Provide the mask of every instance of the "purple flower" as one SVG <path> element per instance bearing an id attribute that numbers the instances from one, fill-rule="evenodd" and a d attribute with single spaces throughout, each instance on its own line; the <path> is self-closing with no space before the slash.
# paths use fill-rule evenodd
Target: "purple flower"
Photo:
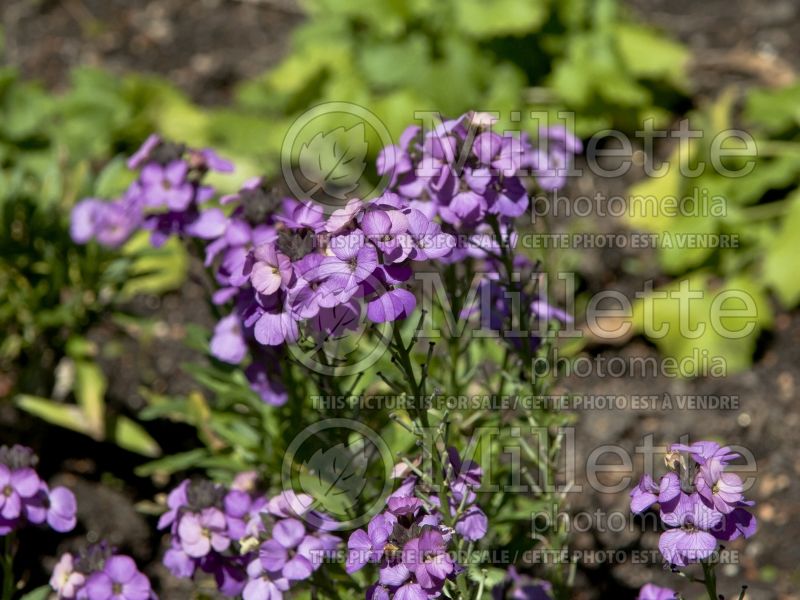
<path id="1" fill-rule="evenodd" d="M 232 489 L 226 495 L 223 502 L 228 528 L 228 537 L 234 540 L 239 540 L 246 536 L 247 527 L 253 502 L 253 498 L 247 491 Z"/>
<path id="2" fill-rule="evenodd" d="M 733 473 L 717 472 L 718 479 L 709 481 L 712 471 L 704 472 L 700 469 L 695 480 L 696 489 L 703 501 L 710 507 L 722 513 L 727 514 L 735 510 L 744 499 L 743 491 L 744 487 L 742 481 L 739 476 Z"/>
<path id="3" fill-rule="evenodd" d="M 197 558 L 205 556 L 213 550 L 219 552 L 226 550 L 230 544 L 230 540 L 227 536 L 227 526 L 225 515 L 219 510 L 215 508 L 205 508 L 199 513 L 187 513 L 181 516 L 178 526 L 178 534 L 180 538 L 182 548 L 190 557 Z"/>
<path id="4" fill-rule="evenodd" d="M 74 557 L 69 553 L 65 553 L 59 560 L 54 569 L 49 582 L 50 586 L 57 592 L 59 598 L 70 600 L 76 598 L 77 593 L 84 585 L 86 579 L 84 574 L 76 571 L 74 567 Z"/>
<path id="5" fill-rule="evenodd" d="M 9 469 L 6 465 L 0 464 L 0 517 L 9 520 L 17 519 L 23 513 L 23 503 L 33 498 L 39 490 L 40 484 L 39 477 L 33 469 L 28 467 L 17 469 Z"/>
<path id="6" fill-rule="evenodd" d="M 652 478 L 649 474 L 645 473 L 639 483 L 630 491 L 630 508 L 633 513 L 641 513 L 649 508 L 658 501 L 658 496 L 659 488 L 654 482 Z"/>
<path id="7" fill-rule="evenodd" d="M 290 304 L 284 294 L 276 294 L 268 296 L 258 295 L 245 322 L 246 325 L 253 324 L 253 334 L 257 342 L 267 346 L 278 346 L 288 342 L 295 342 L 299 337 L 299 328 Z"/>
<path id="8" fill-rule="evenodd" d="M 475 497 L 474 490 L 480 487 L 483 472 L 480 466 L 472 460 L 463 461 L 455 448 L 449 447 L 447 450 L 449 462 L 452 472 L 450 487 L 451 487 L 455 501 L 461 503 L 463 499 L 466 495 L 468 504 L 473 502 Z"/>
<path id="9" fill-rule="evenodd" d="M 133 560 L 127 556 L 118 555 L 110 557 L 105 563 L 101 572 L 93 573 L 86 583 L 86 594 L 88 600 L 148 600 L 153 596 L 150 583 L 146 576 L 139 572 Z"/>
<path id="10" fill-rule="evenodd" d="M 365 204 L 359 199 L 353 199 L 347 202 L 345 207 L 335 210 L 325 223 L 324 230 L 332 234 L 337 234 L 350 227 L 355 221 L 356 215 L 360 213 Z"/>
<path id="11" fill-rule="evenodd" d="M 390 515 L 378 514 L 370 521 L 366 532 L 360 529 L 352 533 L 348 541 L 348 553 L 346 563 L 346 572 L 352 573 L 360 569 L 369 562 L 378 562 L 383 555 L 385 546 L 397 521 Z"/>
<path id="12" fill-rule="evenodd" d="M 164 554 L 163 563 L 174 576 L 180 578 L 191 578 L 194 574 L 198 563 L 182 549 L 178 540 L 173 539 L 172 547 Z"/>
<path id="13" fill-rule="evenodd" d="M 289 518 L 278 521 L 273 529 L 271 538 L 262 544 L 259 553 L 263 568 L 279 572 L 288 580 L 300 580 L 307 579 L 320 564 L 322 547 L 320 541 L 312 536 L 308 535 L 302 522 L 296 519 Z"/>
<path id="14" fill-rule="evenodd" d="M 154 133 L 149 136 L 138 150 L 127 160 L 127 165 L 130 170 L 137 169 L 150 159 L 150 156 L 153 152 L 162 142 L 162 140 L 160 136 Z"/>
<path id="15" fill-rule="evenodd" d="M 673 509 L 669 512 L 661 512 L 661 518 L 664 523 L 673 528 L 663 532 L 659 540 L 659 550 L 667 562 L 682 567 L 709 557 L 716 550 L 717 540 L 709 531 L 721 522 L 723 515 L 717 511 L 707 507 L 696 494 L 689 495 L 682 494 Z"/>
<path id="16" fill-rule="evenodd" d="M 65 487 L 57 487 L 50 491 L 46 484 L 42 483 L 39 490 L 25 505 L 25 515 L 30 522 L 38 524 L 46 521 L 51 528 L 59 532 L 68 532 L 75 528 L 77 520 L 77 504 L 74 494 Z"/>
<path id="17" fill-rule="evenodd" d="M 252 253 L 252 265 L 245 268 L 245 273 L 249 272 L 250 281 L 257 292 L 264 295 L 271 295 L 283 287 L 287 287 L 292 277 L 291 264 L 289 258 L 279 252 L 273 243 L 259 245 Z"/>
<path id="18" fill-rule="evenodd" d="M 411 258 L 416 261 L 421 261 L 441 258 L 449 254 L 455 245 L 455 240 L 451 234 L 443 233 L 439 224 L 431 220 L 418 210 L 412 209 L 407 213 L 408 231 L 413 247 Z"/>
<path id="19" fill-rule="evenodd" d="M 445 541 L 441 533 L 431 528 L 423 531 L 422 535 L 407 542 L 402 551 L 402 560 L 406 568 L 413 573 L 420 586 L 428 593 L 434 593 L 440 590 L 445 580 L 454 570 L 454 565 L 451 558 L 447 553 Z"/>
<path id="20" fill-rule="evenodd" d="M 406 259 L 411 251 L 411 240 L 406 234 L 409 224 L 406 215 L 397 210 L 389 210 L 371 209 L 364 214 L 360 226 L 367 239 L 381 251 L 384 263 L 389 264 L 399 262 Z"/>
<path id="21" fill-rule="evenodd" d="M 188 166 L 183 160 L 175 160 L 166 165 L 162 165 L 154 163 L 148 163 L 142 170 L 140 178 L 142 186 L 142 193 L 146 206 L 159 208 L 165 207 L 173 211 L 185 211 L 191 203 L 194 195 L 194 189 L 187 179 Z"/>
<path id="22" fill-rule="evenodd" d="M 224 556 L 217 554 L 210 554 L 202 559 L 201 566 L 204 571 L 213 574 L 216 584 L 222 595 L 230 597 L 234 597 L 241 594 L 247 582 L 247 573 L 241 558 Z"/>
<path id="23" fill-rule="evenodd" d="M 81 201 L 72 209 L 70 228 L 71 237 L 76 243 L 84 244 L 95 238 L 103 247 L 116 248 L 129 239 L 134 230 L 141 224 L 141 216 L 137 206 L 121 200 L 114 202 L 106 202 L 90 198 Z"/>
<path id="24" fill-rule="evenodd" d="M 265 361 L 260 360 L 260 353 L 254 356 L 254 361 L 246 368 L 245 373 L 251 388 L 259 397 L 265 403 L 274 406 L 282 406 L 288 401 L 288 394 L 286 389 L 279 379 L 279 373 L 276 369 L 270 370 L 266 367 Z"/>
<path id="25" fill-rule="evenodd" d="M 391 514 L 396 516 L 411 515 L 413 516 L 423 505 L 422 501 L 418 498 L 411 496 L 390 496 L 387 501 L 387 506 L 388 510 Z"/>
<path id="26" fill-rule="evenodd" d="M 187 490 L 191 482 L 188 479 L 183 481 L 175 488 L 170 492 L 167 498 L 167 504 L 168 510 L 161 516 L 157 525 L 158 529 L 163 529 L 172 525 L 177 520 L 180 509 L 188 505 Z"/>
<path id="27" fill-rule="evenodd" d="M 193 167 L 203 170 L 210 170 L 222 173 L 232 173 L 235 169 L 233 163 L 220 157 L 212 148 L 205 148 L 200 150 L 194 150 L 190 151 L 190 156 L 189 160 Z"/>
<path id="28" fill-rule="evenodd" d="M 488 530 L 488 519 L 483 511 L 477 506 L 472 505 L 468 508 L 455 524 L 455 531 L 464 538 L 469 541 L 477 541 L 483 538 L 486 534 Z"/>
<path id="29" fill-rule="evenodd" d="M 200 212 L 196 219 L 185 227 L 184 230 L 188 235 L 205 240 L 210 240 L 218 238 L 226 233 L 229 228 L 230 223 L 228 219 L 220 209 L 212 208 Z"/>
<path id="30" fill-rule="evenodd" d="M 531 168 L 539 185 L 543 190 L 550 191 L 563 187 L 566 180 L 566 171 L 573 156 L 582 151 L 581 141 L 562 126 L 553 126 L 540 130 L 540 139 L 545 147 L 535 149 L 528 153 L 523 161 L 526 166 Z"/>
<path id="31" fill-rule="evenodd" d="M 235 313 L 220 320 L 215 327 L 213 336 L 210 343 L 210 351 L 213 356 L 221 361 L 233 364 L 238 364 L 243 360 L 247 353 L 247 346 L 242 331 L 241 323 L 239 318 Z"/>
<path id="32" fill-rule="evenodd" d="M 389 290 L 370 301 L 367 306 L 367 316 L 369 320 L 375 323 L 380 323 L 399 320 L 407 318 L 413 311 L 416 306 L 416 298 L 412 293 L 404 289 L 397 288 Z"/>
<path id="33" fill-rule="evenodd" d="M 630 492 L 631 502 L 631 511 L 635 513 L 641 513 L 657 502 L 666 505 L 677 499 L 681 491 L 680 481 L 677 474 L 671 472 L 662 477 L 658 485 L 655 483 L 649 474 L 645 474 L 638 485 Z"/>
<path id="34" fill-rule="evenodd" d="M 248 565 L 247 572 L 249 579 L 243 591 L 243 600 L 282 600 L 283 596 L 283 592 L 288 590 L 290 586 L 290 581 L 274 572 L 267 571 L 264 567 L 260 559 L 255 559 Z"/>
<path id="35" fill-rule="evenodd" d="M 357 292 L 359 284 L 367 279 L 375 270 L 378 266 L 378 255 L 376 249 L 371 245 L 366 244 L 366 240 L 363 232 L 357 230 L 348 234 L 336 236 L 329 240 L 329 249 L 332 255 L 324 259 L 317 270 L 317 277 L 326 277 L 323 293 L 332 294 L 337 304 L 347 301 Z"/>
<path id="36" fill-rule="evenodd" d="M 729 513 L 723 515 L 721 520 L 716 526 L 712 528 L 711 533 L 718 539 L 724 541 L 731 541 L 740 537 L 749 538 L 757 531 L 757 523 L 755 517 L 747 510 L 741 506 L 739 506 Z"/>
<path id="37" fill-rule="evenodd" d="M 674 600 L 678 597 L 675 591 L 667 588 L 661 587 L 648 583 L 640 589 L 637 600 Z"/>

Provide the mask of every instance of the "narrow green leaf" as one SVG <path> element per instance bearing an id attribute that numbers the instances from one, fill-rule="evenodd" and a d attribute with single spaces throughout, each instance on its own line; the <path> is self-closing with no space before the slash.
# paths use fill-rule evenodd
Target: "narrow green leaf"
<path id="1" fill-rule="evenodd" d="M 116 419 L 113 440 L 116 444 L 125 449 L 145 456 L 152 457 L 160 456 L 161 452 L 161 448 L 157 443 L 145 430 L 141 425 L 124 416 L 120 416 Z"/>
<path id="2" fill-rule="evenodd" d="M 19 599 L 21 600 L 47 600 L 52 592 L 51 586 L 46 585 L 37 588 L 26 594 Z"/>
<path id="3" fill-rule="evenodd" d="M 77 361 L 76 366 L 75 397 L 86 420 L 86 424 L 93 438 L 100 440 L 105 438 L 105 393 L 107 385 L 105 377 L 97 364 L 87 361 Z"/>
<path id="4" fill-rule="evenodd" d="M 45 398 L 28 395 L 18 395 L 15 402 L 19 408 L 52 424 L 62 427 L 87 435 L 91 435 L 87 421 L 78 406 L 61 404 Z"/>
<path id="5" fill-rule="evenodd" d="M 196 466 L 198 462 L 204 459 L 209 455 L 206 449 L 196 449 L 185 452 L 166 456 L 160 459 L 149 462 L 135 469 L 135 474 L 141 477 L 145 477 L 157 474 L 171 475 L 176 472 L 185 470 L 190 468 Z"/>

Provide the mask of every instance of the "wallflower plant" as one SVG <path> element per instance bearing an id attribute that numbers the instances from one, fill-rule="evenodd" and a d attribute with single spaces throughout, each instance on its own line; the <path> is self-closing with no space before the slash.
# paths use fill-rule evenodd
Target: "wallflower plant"
<path id="1" fill-rule="evenodd" d="M 196 423 L 206 444 L 229 449 L 205 467 L 209 476 L 186 479 L 170 492 L 159 526 L 169 537 L 163 564 L 178 578 L 212 577 L 222 595 L 250 600 L 275 600 L 304 586 L 332 598 L 346 588 L 372 599 L 478 598 L 489 591 L 496 598 L 566 598 L 573 579 L 575 565 L 542 570 L 549 581 L 538 580 L 513 565 L 481 565 L 473 549 L 536 544 L 518 525 L 534 502 L 562 503 L 564 496 L 536 483 L 555 480 L 566 417 L 557 411 L 447 407 L 436 399 L 470 393 L 496 398 L 546 394 L 549 381 L 531 372 L 532 359 L 549 354 L 553 331 L 573 317 L 549 303 L 538 264 L 517 249 L 519 219 L 529 210 L 531 191 L 560 189 L 573 154 L 581 151 L 581 142 L 564 129 L 543 129 L 536 140 L 517 132 L 494 132 L 492 119 L 483 113 L 469 113 L 427 129 L 413 125 L 379 155 L 376 168 L 389 185 L 371 199 L 351 198 L 333 207 L 282 194 L 276 183 L 261 176 L 244 182 L 236 193 L 222 194 L 208 183 L 208 173 L 230 174 L 235 166 L 209 149 L 195 149 L 152 135 L 127 164 L 138 176 L 116 200 L 84 199 L 72 212 L 72 234 L 75 242 L 117 247 L 138 230 L 147 230 L 155 247 L 174 236 L 183 241 L 206 267 L 208 303 L 217 323 L 206 339 L 211 371 L 245 382 L 250 391 L 230 401 L 219 386 L 217 403 L 235 411 L 216 427 Z M 751 536 L 755 527 L 737 478 L 723 469 L 732 457 L 725 449 L 707 443 L 684 448 L 698 463 L 691 493 L 675 485 L 675 471 L 656 483 L 645 477 L 632 495 L 632 508 L 639 512 L 658 501 L 667 530 L 662 536 L 661 553 L 676 568 L 709 558 L 719 541 Z M 314 422 L 305 411 L 323 410 L 322 419 L 352 419 L 392 440 L 388 492 L 370 507 L 364 497 L 378 485 L 374 457 L 360 452 L 364 443 L 317 430 L 315 437 L 322 447 L 286 477 L 276 457 L 288 455 L 293 438 Z M 493 461 L 488 472 L 475 457 L 475 431 L 503 426 L 541 429 L 548 445 L 544 451 L 514 436 L 484 441 L 482 457 L 502 452 L 511 438 L 520 447 L 521 473 Z M 107 559 L 101 584 L 133 600 L 145 589 L 131 567 Z M 68 594 L 101 576 L 63 561 L 57 581 Z M 398 407 L 360 413 L 358 397 L 371 392 L 402 400 Z M 527 485 L 528 493 L 484 493 L 485 473 L 507 486 Z M 566 534 L 555 527 L 545 539 L 550 548 L 565 548 Z M 312 398 L 345 399 L 330 410 L 309 404 Z M 324 456 L 333 456 L 333 476 L 317 463 Z M 713 566 L 703 561 L 708 588 L 713 583 Z M 641 597 L 662 598 L 652 586 Z M 367 346 L 383 350 L 374 361 Z"/>
<path id="2" fill-rule="evenodd" d="M 630 494 L 632 512 L 641 513 L 657 504 L 660 519 L 666 529 L 660 536 L 659 550 L 665 561 L 675 572 L 704 585 L 711 600 L 717 600 L 723 596 L 718 594 L 715 571 L 717 563 L 714 558 L 720 548 L 720 543 L 751 537 L 757 530 L 757 521 L 749 509 L 755 504 L 744 497 L 744 485 L 739 475 L 726 470 L 731 462 L 740 457 L 738 453 L 713 441 L 701 441 L 690 444 L 671 444 L 665 457 L 668 472 L 656 482 L 650 474 L 645 474 Z M 674 597 L 675 592 L 646 585 L 639 597 L 644 599 Z M 695 563 L 700 563 L 704 575 L 703 579 L 692 577 L 681 570 Z M 744 587 L 739 598 L 744 595 Z"/>

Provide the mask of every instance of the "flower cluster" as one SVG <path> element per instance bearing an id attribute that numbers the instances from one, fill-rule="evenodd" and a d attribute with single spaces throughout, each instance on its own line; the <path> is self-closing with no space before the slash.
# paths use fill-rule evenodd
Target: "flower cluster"
<path id="1" fill-rule="evenodd" d="M 327 554 L 335 551 L 341 540 L 329 532 L 336 528 L 336 523 L 324 514 L 309 509 L 313 500 L 307 495 L 284 492 L 270 499 L 255 491 L 255 479 L 251 473 L 246 473 L 237 477 L 230 488 L 204 480 L 183 482 L 168 495 L 168 510 L 159 521 L 159 529 L 170 529 L 171 545 L 164 558 L 164 563 L 176 577 L 191 578 L 199 570 L 213 575 L 221 593 L 227 596 L 243 595 L 244 600 L 274 600 L 296 583 L 309 578 L 319 567 Z"/>
<path id="2" fill-rule="evenodd" d="M 423 600 L 440 596 L 447 580 L 453 578 L 461 569 L 447 551 L 459 537 L 469 541 L 476 541 L 484 537 L 488 528 L 488 519 L 476 503 L 475 491 L 480 485 L 482 469 L 473 461 L 462 461 L 455 449 L 449 448 L 445 478 L 449 492 L 447 518 L 442 515 L 441 499 L 432 493 L 417 476 L 410 476 L 387 500 L 387 510 L 373 517 L 366 530 L 359 529 L 352 533 L 348 541 L 346 572 L 352 573 L 371 563 L 379 564 L 379 580 L 367 590 L 367 599 L 389 599 Z"/>
<path id="3" fill-rule="evenodd" d="M 0 445 L 0 536 L 4 536 L 28 523 L 37 525 L 46 523 L 53 529 L 59 532 L 69 532 L 75 527 L 77 507 L 74 494 L 66 488 L 62 487 L 49 488 L 47 484 L 40 479 L 34 468 L 39 460 L 30 448 L 17 445 L 10 447 Z"/>
<path id="4" fill-rule="evenodd" d="M 543 147 L 535 146 L 527 135 L 510 132 L 499 133 L 492 131 L 493 117 L 482 113 L 467 113 L 457 118 L 443 121 L 426 132 L 419 126 L 409 126 L 399 139 L 399 144 L 386 147 L 380 153 L 377 164 L 378 173 L 389 178 L 390 188 L 407 201 L 409 205 L 430 217 L 438 216 L 450 229 L 461 234 L 478 234 L 476 239 L 469 239 L 450 259 L 459 260 L 475 246 L 480 246 L 482 234 L 496 233 L 487 227 L 487 218 L 494 216 L 499 223 L 507 223 L 524 214 L 529 205 L 528 191 L 523 183 L 522 175 L 534 175 L 541 190 L 556 190 L 565 184 L 565 171 L 573 155 L 581 151 L 581 142 L 562 127 L 545 128 L 539 133 Z"/>
<path id="5" fill-rule="evenodd" d="M 676 600 L 678 596 L 677 592 L 668 588 L 660 587 L 653 584 L 647 584 L 641 588 L 637 597 L 637 600 Z"/>
<path id="6" fill-rule="evenodd" d="M 481 280 L 473 302 L 466 305 L 461 312 L 461 318 L 475 317 L 481 329 L 502 334 L 504 339 L 514 350 L 534 352 L 539 346 L 546 331 L 546 323 L 553 320 L 563 323 L 570 323 L 574 320 L 568 313 L 550 304 L 541 297 L 530 294 L 524 290 L 514 290 L 498 280 L 498 275 L 494 273 Z M 528 347 L 522 346 L 525 339 Z"/>
<path id="7" fill-rule="evenodd" d="M 371 322 L 379 323 L 407 317 L 417 304 L 413 294 L 401 286 L 412 277 L 411 263 L 444 256 L 451 248 L 450 237 L 418 211 L 404 207 L 395 194 L 386 194 L 367 203 L 355 199 L 325 219 L 321 211 L 308 204 L 297 203 L 291 212 L 281 217 L 281 225 L 274 238 L 256 245 L 242 257 L 244 262 L 237 271 L 240 292 L 237 298 L 238 315 L 243 325 L 261 345 L 276 346 L 297 341 L 300 336 L 299 325 L 303 322 L 320 335 L 335 335 L 361 321 L 360 302 L 366 302 L 366 316 Z"/>
<path id="8" fill-rule="evenodd" d="M 147 577 L 139 571 L 133 559 L 125 555 L 117 554 L 106 544 L 98 544 L 89 548 L 77 557 L 69 553 L 63 554 L 55 567 L 50 580 L 50 586 L 56 591 L 59 599 L 96 600 L 158 600 Z"/>
<path id="9" fill-rule="evenodd" d="M 631 493 L 631 510 L 638 514 L 658 502 L 661 521 L 669 528 L 660 536 L 659 549 L 667 563 L 680 567 L 706 559 L 714 553 L 718 541 L 729 541 L 742 537 L 747 538 L 754 534 L 757 526 L 755 518 L 747 508 L 755 503 L 745 500 L 743 483 L 737 474 L 726 471 L 729 462 L 741 456 L 729 448 L 710 441 L 703 441 L 688 445 L 674 444 L 670 448 L 665 460 L 670 471 L 656 482 L 646 473 Z M 688 453 L 690 461 L 680 453 Z"/>
<path id="10" fill-rule="evenodd" d="M 233 167 L 210 150 L 194 150 L 151 136 L 127 164 L 140 173 L 122 197 L 110 203 L 92 198 L 81 201 L 73 210 L 71 227 L 74 240 L 83 244 L 93 239 L 106 246 L 121 245 L 138 227 L 151 231 L 151 242 L 158 247 L 172 234 L 196 239 L 205 246 L 205 265 L 213 270 L 216 287 L 212 296 L 215 304 L 232 306 L 230 314 L 218 321 L 209 349 L 217 359 L 236 365 L 251 357 L 247 374 L 252 386 L 265 402 L 279 406 L 287 399 L 278 368 L 266 369 L 265 364 L 277 365 L 282 347 L 307 335 L 319 340 L 356 328 L 365 320 L 378 324 L 407 317 L 416 307 L 415 297 L 404 285 L 412 276 L 412 264 L 446 257 L 456 245 L 452 236 L 442 232 L 440 226 L 392 192 L 367 202 L 354 199 L 328 216 L 314 203 L 283 197 L 261 178 L 249 180 L 238 193 L 223 197 L 212 207 L 215 190 L 202 182 L 209 170 L 229 172 Z"/>
<path id="11" fill-rule="evenodd" d="M 150 230 L 152 244 L 161 246 L 171 234 L 188 232 L 198 225 L 201 206 L 215 195 L 215 189 L 203 184 L 202 180 L 209 171 L 233 172 L 233 165 L 217 156 L 212 149 L 192 149 L 165 141 L 153 133 L 127 163 L 129 168 L 139 170 L 139 176 L 120 197 L 110 202 L 95 198 L 84 199 L 74 207 L 71 218 L 71 236 L 76 243 L 85 243 L 93 239 L 105 247 L 118 247 L 140 228 Z"/>

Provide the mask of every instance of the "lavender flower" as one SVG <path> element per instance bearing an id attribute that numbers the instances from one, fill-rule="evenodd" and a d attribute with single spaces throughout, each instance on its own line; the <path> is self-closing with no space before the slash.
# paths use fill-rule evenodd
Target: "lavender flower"
<path id="1" fill-rule="evenodd" d="M 716 550 L 717 540 L 709 531 L 718 525 L 722 519 L 722 514 L 706 506 L 696 494 L 689 495 L 681 494 L 680 498 L 673 509 L 668 512 L 662 511 L 660 515 L 663 522 L 671 528 L 664 532 L 659 539 L 659 550 L 666 561 L 680 567 L 708 558 Z"/>
<path id="2" fill-rule="evenodd" d="M 365 531 L 360 529 L 353 532 L 348 541 L 346 572 L 352 573 L 371 563 L 380 565 L 378 582 L 367 590 L 367 598 L 394 598 L 420 600 L 440 596 L 446 581 L 454 576 L 460 568 L 452 559 L 448 550 L 458 537 L 472 542 L 481 539 L 487 532 L 488 522 L 484 514 L 474 502 L 476 498 L 474 490 L 480 486 L 482 471 L 476 463 L 462 460 L 454 448 L 448 450 L 448 467 L 445 474 L 447 489 L 452 491 L 447 509 L 454 524 L 452 528 L 443 523 L 440 498 L 414 476 L 407 478 L 387 500 L 387 510 L 373 517 Z"/>
<path id="3" fill-rule="evenodd" d="M 341 540 L 327 532 L 336 525 L 329 518 L 318 512 L 309 510 L 310 496 L 282 493 L 270 499 L 257 492 L 254 474 L 246 473 L 236 479 L 230 489 L 205 480 L 183 482 L 169 494 L 167 501 L 168 509 L 159 521 L 159 529 L 170 529 L 170 547 L 162 561 L 176 577 L 191 578 L 199 571 L 210 573 L 215 577 L 220 592 L 228 596 L 244 595 L 249 600 L 277 598 L 295 582 L 309 577 L 320 565 L 325 554 L 335 551 Z"/>
<path id="4" fill-rule="evenodd" d="M 207 555 L 213 550 L 219 552 L 226 550 L 230 544 L 230 540 L 227 536 L 227 526 L 225 515 L 218 509 L 211 507 L 203 509 L 200 513 L 188 513 L 181 518 L 178 532 L 181 542 L 181 547 L 187 555 L 193 558 L 201 558 Z"/>
<path id="5" fill-rule="evenodd" d="M 189 171 L 188 165 L 181 160 L 175 160 L 165 165 L 154 163 L 149 163 L 142 169 L 140 179 L 142 188 L 141 192 L 145 205 L 152 208 L 166 208 L 170 210 L 180 212 L 186 210 L 192 201 L 194 190 L 192 185 L 187 178 Z"/>
<path id="6" fill-rule="evenodd" d="M 241 323 L 237 315 L 230 315 L 219 321 L 214 330 L 214 334 L 210 343 L 210 351 L 213 356 L 221 361 L 233 364 L 238 364 L 243 360 L 247 353 L 247 346 L 242 331 Z"/>
<path id="7" fill-rule="evenodd" d="M 147 577 L 137 569 L 135 562 L 129 556 L 116 554 L 110 547 L 102 543 L 88 548 L 76 558 L 71 554 L 67 553 L 62 556 L 55 567 L 50 580 L 50 585 L 56 592 L 59 598 L 89 600 L 158 600 Z"/>
<path id="8" fill-rule="evenodd" d="M 75 527 L 77 507 L 74 495 L 71 491 L 63 487 L 57 487 L 51 490 L 39 477 L 33 467 L 37 464 L 38 458 L 30 448 L 17 445 L 12 447 L 0 446 L 0 537 L 29 523 L 39 525 L 46 523 L 54 530 L 60 532 L 69 532 Z"/>
<path id="9" fill-rule="evenodd" d="M 289 518 L 278 521 L 272 531 L 272 537 L 261 545 L 259 553 L 262 565 L 266 569 L 278 572 L 287 580 L 300 580 L 307 579 L 319 565 L 319 556 L 315 554 L 322 550 L 321 542 L 312 536 L 307 535 L 302 522 L 296 519 Z"/>
<path id="10" fill-rule="evenodd" d="M 51 587 L 55 590 L 59 598 L 68 599 L 72 599 L 76 597 L 77 593 L 84 585 L 87 577 L 82 573 L 76 571 L 74 565 L 74 559 L 71 553 L 64 553 L 56 565 L 49 582 Z"/>
<path id="11" fill-rule="evenodd" d="M 454 570 L 454 565 L 446 550 L 445 540 L 441 532 L 435 529 L 425 529 L 420 536 L 407 542 L 403 549 L 402 554 L 403 565 L 414 575 L 417 582 L 426 593 L 436 593 L 441 590 L 445 580 Z"/>
<path id="12" fill-rule="evenodd" d="M 679 567 L 704 560 L 712 555 L 717 548 L 718 541 L 728 541 L 741 537 L 749 537 L 756 532 L 756 520 L 747 509 L 753 504 L 744 499 L 742 481 L 736 474 L 725 471 L 729 463 L 740 455 L 714 442 L 702 441 L 689 445 L 671 445 L 665 461 L 671 470 L 657 482 L 647 473 L 631 492 L 631 510 L 638 514 L 658 503 L 661 521 L 669 528 L 660 536 L 659 549 L 667 562 Z M 688 452 L 691 462 L 680 456 L 680 452 Z"/>
<path id="13" fill-rule="evenodd" d="M 640 589 L 637 600 L 674 600 L 678 598 L 677 592 L 667 588 L 661 587 L 648 583 Z"/>
<path id="14" fill-rule="evenodd" d="M 153 595 L 149 581 L 145 575 L 139 572 L 133 560 L 129 556 L 118 555 L 109 557 L 104 563 L 102 571 L 92 574 L 86 582 L 86 595 L 89 600 L 149 600 Z"/>

